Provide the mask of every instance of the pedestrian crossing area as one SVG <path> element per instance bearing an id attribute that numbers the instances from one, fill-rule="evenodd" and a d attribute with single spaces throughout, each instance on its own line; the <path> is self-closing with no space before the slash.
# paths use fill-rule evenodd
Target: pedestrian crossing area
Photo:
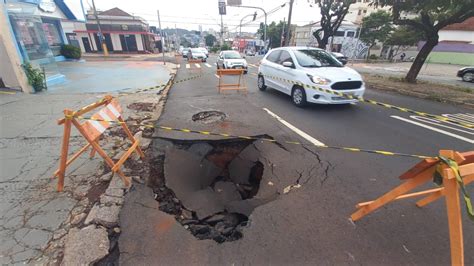
<path id="1" fill-rule="evenodd" d="M 189 69 L 194 68 L 200 69 L 201 68 L 211 68 L 217 66 L 217 63 L 212 64 L 203 62 L 204 63 L 196 63 L 188 64 L 190 63 L 177 64 L 176 66 L 178 69 L 183 68 Z M 251 68 L 258 68 L 258 65 L 252 64 L 248 64 L 248 67 Z"/>

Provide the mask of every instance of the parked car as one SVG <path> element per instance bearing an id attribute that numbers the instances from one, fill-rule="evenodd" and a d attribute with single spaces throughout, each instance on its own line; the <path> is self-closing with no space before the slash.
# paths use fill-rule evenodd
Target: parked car
<path id="1" fill-rule="evenodd" d="M 188 53 L 188 59 L 202 60 L 201 61 L 206 63 L 207 57 L 203 51 L 202 52 L 201 48 L 191 48 L 189 52 Z"/>
<path id="2" fill-rule="evenodd" d="M 299 107 L 304 107 L 307 103 L 328 104 L 347 104 L 357 102 L 355 99 L 349 99 L 295 84 L 296 83 L 318 87 L 324 89 L 336 90 L 348 94 L 355 96 L 363 96 L 365 89 L 364 83 L 360 74 L 354 70 L 345 66 L 337 60 L 329 53 L 321 49 L 306 47 L 281 47 L 269 51 L 261 61 L 258 71 L 258 88 L 263 92 L 268 86 L 291 96 L 294 104 Z M 277 77 L 290 81 L 284 81 L 273 77 Z"/>
<path id="3" fill-rule="evenodd" d="M 250 49 L 246 50 L 245 54 L 248 56 L 255 56 L 256 54 L 254 50 Z"/>
<path id="4" fill-rule="evenodd" d="M 217 68 L 220 69 L 220 68 L 225 69 L 244 69 L 244 73 L 246 74 L 248 70 L 248 64 L 246 60 L 241 56 L 239 52 L 230 50 L 228 51 L 222 51 L 219 55 L 217 61 Z"/>
<path id="5" fill-rule="evenodd" d="M 190 48 L 184 48 L 181 50 L 181 54 L 183 58 L 187 58 L 188 56 L 188 54 L 190 50 Z"/>
<path id="6" fill-rule="evenodd" d="M 347 57 L 343 54 L 342 53 L 332 52 L 332 55 L 344 65 L 347 64 L 348 60 L 348 57 Z"/>
<path id="7" fill-rule="evenodd" d="M 202 48 L 198 48 L 207 56 L 205 57 L 209 57 L 209 53 L 207 49 L 204 47 L 200 47 Z"/>
<path id="8" fill-rule="evenodd" d="M 458 70 L 457 75 L 457 77 L 461 77 L 463 81 L 468 82 L 474 82 L 474 66 L 469 66 L 471 67 L 464 67 Z"/>

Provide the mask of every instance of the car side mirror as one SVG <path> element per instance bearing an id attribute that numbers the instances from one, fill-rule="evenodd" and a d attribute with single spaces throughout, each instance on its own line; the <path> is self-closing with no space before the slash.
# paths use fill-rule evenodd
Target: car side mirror
<path id="1" fill-rule="evenodd" d="M 286 61 L 281 64 L 285 67 L 294 68 L 294 64 L 292 62 Z"/>

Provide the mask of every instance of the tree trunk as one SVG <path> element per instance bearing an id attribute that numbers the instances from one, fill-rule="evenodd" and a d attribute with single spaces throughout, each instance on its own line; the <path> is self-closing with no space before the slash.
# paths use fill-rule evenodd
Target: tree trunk
<path id="1" fill-rule="evenodd" d="M 406 81 L 410 83 L 415 83 L 418 75 L 422 67 L 428 56 L 432 50 L 438 43 L 439 37 L 437 33 L 435 36 L 430 36 L 427 38 L 427 42 L 424 44 L 419 53 L 418 53 L 405 78 L 405 82 Z"/>
<path id="2" fill-rule="evenodd" d="M 329 35 L 325 34 L 321 40 L 321 42 L 318 42 L 318 48 L 325 50 L 328 43 L 329 37 Z"/>

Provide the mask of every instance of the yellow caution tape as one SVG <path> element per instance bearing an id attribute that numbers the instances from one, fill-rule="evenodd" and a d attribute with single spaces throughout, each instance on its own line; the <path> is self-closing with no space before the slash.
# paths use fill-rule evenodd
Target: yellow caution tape
<path id="1" fill-rule="evenodd" d="M 225 133 L 219 133 L 207 131 L 194 130 L 190 129 L 176 128 L 158 125 L 144 124 L 135 124 L 139 126 L 144 126 L 148 128 L 162 129 L 163 130 L 204 135 L 217 136 L 229 138 L 243 139 L 250 140 L 259 140 L 269 142 L 277 142 L 277 140 L 268 138 L 263 138 L 248 136 L 243 136 L 233 135 Z M 349 147 L 331 146 L 327 145 L 317 146 L 315 145 L 316 148 L 323 148 L 341 150 L 353 152 L 359 152 L 376 154 L 388 156 L 395 156 L 408 157 L 422 159 L 426 159 L 437 158 L 432 156 L 419 155 L 394 152 L 380 150 L 360 149 L 362 148 Z M 97 119 L 89 117 L 75 116 L 69 116 L 68 118 L 75 118 L 84 120 L 88 120 L 113 123 L 120 124 L 127 123 L 115 120 L 111 120 Z M 310 144 L 297 141 L 282 141 L 282 143 L 297 145 L 305 145 Z"/>
<path id="2" fill-rule="evenodd" d="M 474 128 L 474 124 L 463 122 L 458 122 L 460 121 L 450 119 L 446 117 L 427 113 L 414 110 L 384 103 L 349 94 L 330 89 L 321 88 L 317 86 L 313 85 L 304 84 L 300 82 L 295 81 L 272 76 L 264 75 L 265 77 L 274 79 L 290 83 L 304 87 L 309 89 L 313 89 L 319 91 L 335 95 L 349 99 L 353 99 L 362 102 L 380 106 L 387 108 L 396 110 L 417 115 L 434 119 L 439 121 L 448 122 L 463 126 L 469 128 Z"/>
<path id="3" fill-rule="evenodd" d="M 169 84 L 176 84 L 191 80 L 199 78 L 203 76 L 204 75 L 196 75 L 198 76 L 193 76 L 179 80 L 176 81 L 172 81 L 172 80 L 166 83 L 150 87 L 146 88 L 138 89 L 136 91 L 130 92 L 123 92 L 119 94 L 119 96 L 123 96 L 138 93 L 145 92 L 157 89 L 166 87 Z"/>

